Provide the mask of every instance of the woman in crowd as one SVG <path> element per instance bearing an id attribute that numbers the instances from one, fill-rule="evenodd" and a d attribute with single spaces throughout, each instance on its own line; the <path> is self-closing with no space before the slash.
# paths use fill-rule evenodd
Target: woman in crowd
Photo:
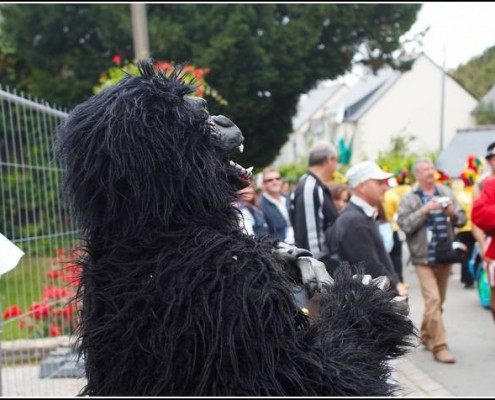
<path id="1" fill-rule="evenodd" d="M 340 213 L 348 202 L 350 198 L 350 193 L 347 184 L 341 183 L 334 183 L 330 185 L 333 202 L 338 212 Z"/>
<path id="2" fill-rule="evenodd" d="M 239 191 L 239 196 L 238 207 L 241 212 L 239 223 L 244 229 L 248 235 L 259 236 L 266 234 L 268 234 L 268 226 L 264 215 L 261 209 L 257 205 L 258 200 L 261 192 L 255 188 L 254 181 L 251 181 L 251 184 L 247 187 Z"/>

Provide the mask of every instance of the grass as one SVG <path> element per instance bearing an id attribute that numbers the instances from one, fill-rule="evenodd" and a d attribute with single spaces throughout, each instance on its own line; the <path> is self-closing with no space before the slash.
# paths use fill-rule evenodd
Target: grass
<path id="1" fill-rule="evenodd" d="M 7 308 L 13 305 L 18 305 L 24 312 L 34 301 L 41 301 L 43 287 L 50 283 L 45 273 L 56 266 L 53 263 L 53 258 L 33 256 L 25 256 L 20 262 L 17 267 L 10 271 L 0 277 L 1 310 L 3 319 L 3 311 Z M 2 321 L 3 325 L 3 340 L 10 340 L 22 338 L 27 338 L 27 332 L 18 328 L 18 318 L 13 318 Z"/>
<path id="2" fill-rule="evenodd" d="M 33 249 L 28 245 L 23 249 L 26 254 L 21 260 L 16 268 L 0 276 L 0 340 L 30 339 L 36 337 L 40 337 L 40 333 L 36 336 L 36 332 L 19 328 L 19 317 L 3 319 L 3 314 L 6 309 L 11 306 L 16 305 L 25 313 L 30 306 L 35 302 L 43 302 L 42 297 L 46 286 L 67 288 L 68 283 L 51 280 L 47 275 L 48 271 L 65 267 L 59 262 L 65 257 L 61 254 L 59 259 L 55 253 L 53 257 L 41 256 L 37 253 L 40 248 Z"/>

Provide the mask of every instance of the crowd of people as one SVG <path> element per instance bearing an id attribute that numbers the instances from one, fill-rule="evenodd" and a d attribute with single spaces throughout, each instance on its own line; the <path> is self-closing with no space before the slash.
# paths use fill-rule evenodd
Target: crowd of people
<path id="1" fill-rule="evenodd" d="M 457 177 L 449 177 L 437 169 L 430 158 L 418 158 L 412 166 L 413 183 L 404 180 L 404 168 L 397 176 L 386 171 L 373 161 L 362 161 L 347 169 L 344 182 L 334 180 L 338 166 L 337 148 L 324 140 L 313 145 L 308 154 L 308 169 L 290 193 L 285 191 L 283 179 L 277 167 L 269 166 L 262 171 L 261 187 L 257 188 L 254 180 L 249 188 L 243 191 L 239 205 L 242 212 L 240 222 L 250 235 L 269 235 L 274 238 L 310 251 L 313 256 L 324 263 L 330 275 L 334 276 L 340 268 L 352 268 L 357 272 L 373 277 L 388 276 L 392 290 L 399 296 L 408 296 L 408 286 L 403 274 L 403 244 L 407 245 L 410 257 L 409 261 L 414 267 L 419 283 L 424 303 L 424 313 L 419 331 L 421 343 L 432 353 L 434 360 L 443 363 L 455 363 L 456 359 L 448 345 L 442 314 L 453 263 L 461 263 L 461 280 L 465 288 L 473 288 L 476 276 L 469 264 L 476 248 L 479 254 L 477 265 L 485 269 L 491 290 L 490 307 L 495 322 L 495 241 L 491 242 L 491 234 L 495 229 L 495 174 L 495 142 L 488 146 L 485 157 L 469 155 L 463 172 Z M 487 174 L 482 172 L 486 164 L 491 171 Z"/>

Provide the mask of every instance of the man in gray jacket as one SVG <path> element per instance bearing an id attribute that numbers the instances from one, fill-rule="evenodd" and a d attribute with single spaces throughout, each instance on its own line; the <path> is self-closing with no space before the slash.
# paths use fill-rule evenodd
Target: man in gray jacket
<path id="1" fill-rule="evenodd" d="M 466 222 L 465 212 L 458 202 L 450 188 L 435 182 L 435 169 L 431 160 L 426 158 L 416 160 L 413 170 L 418 186 L 403 196 L 399 206 L 398 215 L 398 225 L 404 231 L 411 256 L 419 281 L 425 306 L 420 332 L 422 342 L 433 354 L 435 360 L 444 363 L 453 363 L 457 360 L 450 351 L 446 341 L 446 334 L 442 316 L 442 306 L 445 300 L 448 279 L 451 272 L 452 264 L 438 262 L 436 251 L 438 243 L 444 238 L 448 238 L 453 242 L 454 234 L 454 227 L 462 227 Z"/>

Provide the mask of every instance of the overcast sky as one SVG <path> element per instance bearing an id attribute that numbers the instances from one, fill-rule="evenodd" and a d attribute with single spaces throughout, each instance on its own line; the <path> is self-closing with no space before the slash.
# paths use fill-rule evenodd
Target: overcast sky
<path id="1" fill-rule="evenodd" d="M 445 67 L 447 71 L 457 68 L 461 64 L 465 64 L 473 57 L 481 55 L 486 49 L 495 45 L 495 2 L 484 3 L 480 2 L 431 2 L 424 3 L 417 16 L 416 21 L 411 28 L 401 39 L 411 38 L 428 27 L 430 28 L 425 35 L 423 39 L 422 47 L 413 46 L 418 50 L 422 51 L 441 67 L 443 65 L 445 56 Z M 360 76 L 370 72 L 356 65 L 351 72 L 328 83 L 343 81 L 352 86 L 358 81 Z M 412 45 L 406 45 L 406 49 L 410 50 Z"/>
<path id="2" fill-rule="evenodd" d="M 430 30 L 426 34 L 424 41 L 423 51 L 439 65 L 443 64 L 445 46 L 445 66 L 447 70 L 454 69 L 460 65 L 468 62 L 471 58 L 482 54 L 485 49 L 495 45 L 495 2 L 430 2 L 424 3 L 418 14 L 416 22 L 406 36 L 419 32 L 430 26 Z"/>

